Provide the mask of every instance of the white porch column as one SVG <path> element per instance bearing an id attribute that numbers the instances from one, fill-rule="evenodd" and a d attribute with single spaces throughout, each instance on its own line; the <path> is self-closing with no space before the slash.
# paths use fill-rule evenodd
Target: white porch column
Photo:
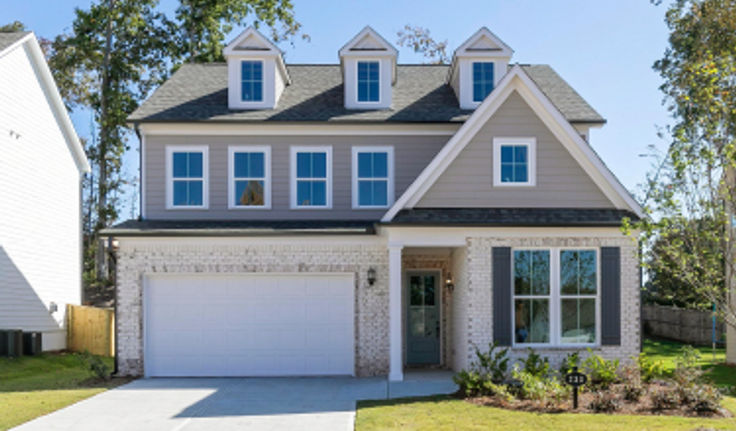
<path id="1" fill-rule="evenodd" d="M 402 245 L 389 244 L 389 330 L 390 352 L 390 362 L 389 381 L 403 381 L 402 335 L 402 324 L 401 320 L 402 312 Z"/>

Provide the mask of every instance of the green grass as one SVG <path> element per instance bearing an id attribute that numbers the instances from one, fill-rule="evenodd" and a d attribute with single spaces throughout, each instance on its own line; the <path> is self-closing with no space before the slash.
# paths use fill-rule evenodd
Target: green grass
<path id="1" fill-rule="evenodd" d="M 487 430 L 541 431 L 548 430 L 585 431 L 684 430 L 690 431 L 700 427 L 721 430 L 736 430 L 736 419 L 708 419 L 667 416 L 648 416 L 589 414 L 545 414 L 515 411 L 492 407 L 480 406 L 449 396 L 359 402 L 356 420 L 356 431 L 393 430 L 451 430 L 456 431 Z M 722 365 L 726 355 L 723 349 L 717 350 L 715 364 L 710 348 L 700 348 L 702 368 L 709 369 L 709 377 L 718 385 L 736 385 L 736 369 Z M 675 358 L 682 346 L 678 343 L 646 340 L 643 351 L 654 359 L 662 361 L 666 369 L 674 370 Z M 725 397 L 723 406 L 736 413 L 736 398 Z"/>
<path id="2" fill-rule="evenodd" d="M 54 411 L 123 383 L 128 380 L 116 379 L 106 382 L 93 379 L 76 354 L 47 354 L 41 356 L 14 358 L 0 358 L 0 430 L 5 430 L 40 416 Z M 112 366 L 112 358 L 103 358 L 108 365 Z"/>

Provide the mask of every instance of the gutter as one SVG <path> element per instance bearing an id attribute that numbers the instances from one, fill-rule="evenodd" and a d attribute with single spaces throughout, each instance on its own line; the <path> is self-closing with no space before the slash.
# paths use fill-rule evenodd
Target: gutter
<path id="1" fill-rule="evenodd" d="M 289 229 L 259 228 L 245 229 L 230 229 L 226 228 L 218 229 L 118 229 L 113 228 L 100 231 L 100 236 L 121 237 L 236 237 L 259 236 L 283 236 L 306 235 L 371 235 L 375 234 L 375 228 L 371 226 L 363 228 L 339 228 L 317 229 L 319 228 Z"/>

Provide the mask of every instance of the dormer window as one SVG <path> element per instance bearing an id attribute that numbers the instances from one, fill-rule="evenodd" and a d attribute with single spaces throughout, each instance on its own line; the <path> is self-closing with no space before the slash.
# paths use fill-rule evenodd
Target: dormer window
<path id="1" fill-rule="evenodd" d="M 241 61 L 241 100 L 245 102 L 261 102 L 263 99 L 263 61 Z"/>
<path id="2" fill-rule="evenodd" d="M 494 88 L 494 62 L 473 62 L 473 102 L 482 102 L 485 98 Z"/>
<path id="3" fill-rule="evenodd" d="M 346 109 L 387 109 L 391 107 L 392 99 L 392 89 L 396 79 L 396 64 L 398 52 L 393 46 L 370 27 L 366 27 L 341 48 L 339 53 L 343 79 L 344 101 Z"/>
<path id="4" fill-rule="evenodd" d="M 358 73 L 357 81 L 358 89 L 358 102 L 379 102 L 380 98 L 380 63 L 377 61 L 358 61 L 357 73 Z"/>

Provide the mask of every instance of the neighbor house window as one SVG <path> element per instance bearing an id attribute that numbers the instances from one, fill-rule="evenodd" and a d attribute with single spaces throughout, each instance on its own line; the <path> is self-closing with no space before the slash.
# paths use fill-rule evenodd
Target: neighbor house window
<path id="1" fill-rule="evenodd" d="M 229 148 L 229 208 L 255 209 L 260 208 L 270 208 L 270 147 L 262 147 L 240 146 Z"/>
<path id="2" fill-rule="evenodd" d="M 389 206 L 393 201 L 393 147 L 353 147 L 352 177 L 353 181 L 353 208 L 384 208 Z"/>
<path id="3" fill-rule="evenodd" d="M 494 186 L 534 186 L 536 182 L 536 138 L 494 138 L 494 152 L 493 156 L 494 162 L 493 171 Z"/>
<path id="4" fill-rule="evenodd" d="M 513 254 L 513 287 L 514 343 L 518 345 L 531 344 L 564 345 L 591 345 L 596 343 L 598 338 L 598 293 L 599 289 L 597 249 L 516 249 Z"/>
<path id="5" fill-rule="evenodd" d="M 482 102 L 486 97 L 494 88 L 494 62 L 472 62 L 473 86 L 473 102 Z"/>
<path id="6" fill-rule="evenodd" d="M 167 208 L 205 208 L 207 204 L 208 151 L 206 147 L 167 147 L 166 151 L 167 191 Z"/>
<path id="7" fill-rule="evenodd" d="M 359 61 L 357 64 L 357 68 L 358 102 L 379 102 L 380 83 L 379 72 L 379 61 Z"/>
<path id="8" fill-rule="evenodd" d="M 332 175 L 331 158 L 332 152 L 331 147 L 291 147 L 291 165 L 292 179 L 291 183 L 292 197 L 292 208 L 331 208 L 331 187 Z"/>
<path id="9" fill-rule="evenodd" d="M 263 61 L 241 61 L 241 100 L 247 102 L 259 102 L 263 100 Z"/>

